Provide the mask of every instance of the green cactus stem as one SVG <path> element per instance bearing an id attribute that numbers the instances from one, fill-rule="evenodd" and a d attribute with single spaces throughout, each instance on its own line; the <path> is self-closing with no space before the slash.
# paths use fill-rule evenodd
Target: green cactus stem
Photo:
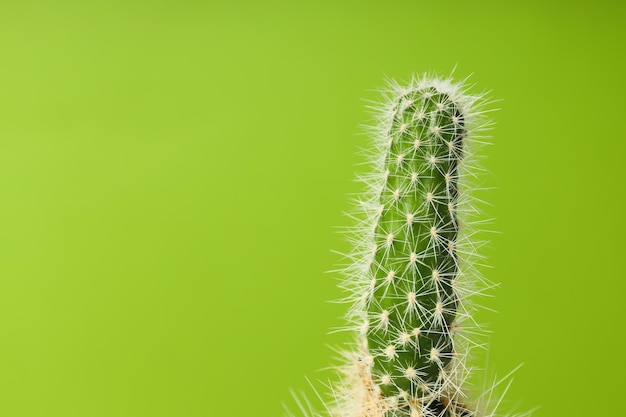
<path id="1" fill-rule="evenodd" d="M 477 174 L 475 148 L 482 143 L 478 134 L 491 125 L 481 109 L 485 95 L 468 95 L 463 84 L 436 77 L 414 77 L 405 87 L 391 82 L 384 102 L 374 106 L 377 124 L 372 127 L 372 146 L 366 149 L 371 158 L 372 172 L 360 177 L 367 187 L 362 197 L 357 200 L 359 210 L 354 217 L 358 222 L 348 235 L 355 248 L 345 256 L 351 262 L 342 271 L 346 279 L 343 287 L 349 292 L 348 328 L 356 336 L 354 346 L 342 352 L 345 358 L 341 371 L 341 382 L 333 387 L 334 403 L 326 406 L 330 417 L 495 417 L 496 409 L 488 411 L 491 389 L 473 396 L 465 390 L 472 368 L 466 360 L 473 348 L 480 345 L 480 328 L 474 323 L 472 299 L 490 285 L 478 271 L 480 256 L 475 250 L 482 243 L 475 241 L 472 216 L 476 214 L 469 180 Z M 307 416 L 319 417 L 323 414 L 304 412 Z"/>
<path id="2" fill-rule="evenodd" d="M 365 221 L 354 234 L 359 245 L 348 273 L 357 302 L 351 312 L 351 321 L 362 321 L 358 354 L 362 382 L 361 405 L 351 404 L 357 415 L 344 412 L 338 416 L 397 417 L 456 417 L 477 415 L 466 402 L 463 387 L 468 367 L 464 362 L 468 349 L 465 335 L 459 344 L 458 333 L 462 323 L 469 315 L 464 298 L 473 291 L 464 286 L 473 266 L 469 262 L 474 247 L 467 245 L 466 223 L 458 210 L 467 206 L 466 194 L 462 188 L 468 167 L 464 158 L 468 154 L 470 134 L 483 127 L 474 106 L 480 97 L 467 95 L 461 85 L 437 78 L 413 79 L 408 86 L 393 85 L 387 102 L 377 109 L 379 123 L 374 132 L 375 143 L 372 152 L 376 172 L 364 178 L 369 187 Z"/>
<path id="3" fill-rule="evenodd" d="M 381 210 L 375 229 L 374 258 L 370 269 L 372 292 L 367 308 L 370 325 L 367 333 L 368 347 L 373 359 L 373 378 L 385 396 L 420 396 L 436 391 L 454 354 L 453 336 L 457 305 L 457 296 L 454 289 L 458 267 L 455 247 L 459 228 L 455 211 L 458 195 L 458 166 L 462 156 L 463 139 L 466 135 L 463 115 L 457 103 L 447 94 L 432 86 L 407 92 L 399 97 L 393 109 L 393 121 L 388 133 L 389 149 L 385 162 L 385 183 L 380 196 Z"/>

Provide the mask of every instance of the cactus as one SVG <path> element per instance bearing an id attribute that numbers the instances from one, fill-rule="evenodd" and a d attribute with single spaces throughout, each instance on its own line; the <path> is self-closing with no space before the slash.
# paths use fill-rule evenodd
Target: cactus
<path id="1" fill-rule="evenodd" d="M 391 112 L 391 123 L 385 134 L 386 146 L 382 187 L 378 201 L 380 207 L 373 233 L 373 256 L 368 267 L 369 289 L 364 301 L 368 326 L 366 333 L 373 381 L 384 397 L 397 397 L 406 400 L 407 409 L 412 401 L 432 397 L 434 409 L 442 408 L 446 382 L 454 354 L 454 336 L 459 298 L 455 290 L 459 269 L 456 249 L 459 227 L 456 210 L 459 194 L 458 185 L 459 165 L 462 160 L 464 139 L 468 136 L 461 99 L 448 88 L 432 85 L 421 85 L 403 91 L 394 102 Z M 456 407 L 455 402 L 447 399 L 451 407 Z"/>
<path id="2" fill-rule="evenodd" d="M 366 150 L 371 158 L 373 171 L 360 178 L 367 186 L 364 197 L 356 201 L 360 209 L 356 227 L 349 234 L 355 250 L 345 256 L 351 261 L 341 272 L 346 276 L 344 288 L 349 291 L 348 329 L 354 332 L 356 339 L 352 348 L 343 352 L 342 380 L 334 389 L 335 403 L 328 407 L 328 414 L 337 417 L 474 417 L 495 415 L 495 411 L 486 412 L 480 402 L 491 393 L 485 393 L 474 401 L 468 401 L 465 386 L 471 369 L 466 360 L 471 349 L 479 345 L 480 328 L 472 320 L 473 306 L 467 296 L 480 294 L 489 285 L 475 268 L 480 257 L 475 250 L 479 242 L 474 241 L 471 215 L 478 213 L 471 199 L 469 180 L 476 175 L 474 146 L 481 143 L 479 133 L 490 125 L 481 107 L 485 104 L 484 94 L 468 95 L 464 84 L 428 75 L 414 78 L 405 87 L 390 81 L 385 102 L 373 106 L 377 122 L 371 131 L 373 145 Z"/>

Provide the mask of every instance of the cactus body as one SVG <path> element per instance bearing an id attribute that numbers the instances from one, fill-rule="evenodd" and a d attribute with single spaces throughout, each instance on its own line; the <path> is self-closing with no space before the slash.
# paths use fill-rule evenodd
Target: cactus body
<path id="1" fill-rule="evenodd" d="M 456 211 L 458 200 L 458 175 L 463 153 L 463 142 L 467 134 L 464 114 L 456 97 L 432 84 L 401 91 L 392 104 L 391 119 L 386 136 L 388 147 L 384 160 L 382 187 L 379 195 L 380 212 L 375 224 L 372 249 L 374 253 L 369 269 L 370 292 L 366 300 L 367 332 L 367 347 L 370 358 L 372 379 L 382 396 L 405 401 L 407 411 L 411 401 L 429 398 L 431 409 L 446 408 L 441 399 L 455 351 L 453 337 L 457 312 L 458 296 L 455 291 L 458 269 L 456 249 L 459 226 Z"/>
<path id="2" fill-rule="evenodd" d="M 479 132 L 490 126 L 480 107 L 484 102 L 483 95 L 469 95 L 462 84 L 456 84 L 447 79 L 426 76 L 413 78 L 405 87 L 391 82 L 386 101 L 374 107 L 377 123 L 372 130 L 373 145 L 365 151 L 371 156 L 372 172 L 361 178 L 367 186 L 364 197 L 358 200 L 357 226 L 348 234 L 355 246 L 353 252 L 345 255 L 352 262 L 342 271 L 346 277 L 344 288 L 350 292 L 349 329 L 355 331 L 356 338 L 353 349 L 344 351 L 346 365 L 341 367 L 342 382 L 334 387 L 335 403 L 327 409 L 332 417 L 493 417 L 496 411 L 486 412 L 480 396 L 474 401 L 468 401 L 464 386 L 472 368 L 465 361 L 472 348 L 481 344 L 476 339 L 481 333 L 471 316 L 473 309 L 469 295 L 476 296 L 488 285 L 477 270 L 475 261 L 480 258 L 475 249 L 481 242 L 474 242 L 471 216 L 476 213 L 469 194 L 468 179 L 476 175 L 474 151 Z"/>

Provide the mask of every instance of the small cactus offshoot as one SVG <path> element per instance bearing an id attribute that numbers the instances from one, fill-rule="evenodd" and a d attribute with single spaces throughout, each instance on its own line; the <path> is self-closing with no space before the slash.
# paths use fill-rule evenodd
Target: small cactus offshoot
<path id="1" fill-rule="evenodd" d="M 482 143 L 480 132 L 489 127 L 490 121 L 483 115 L 484 95 L 469 95 L 464 84 L 436 77 L 415 77 L 405 86 L 390 81 L 384 102 L 373 107 L 377 123 L 371 130 L 372 146 L 366 149 L 373 170 L 361 177 L 367 189 L 358 202 L 357 225 L 348 233 L 355 249 L 346 256 L 350 263 L 342 272 L 346 278 L 344 287 L 349 293 L 348 329 L 354 332 L 356 339 L 352 348 L 344 352 L 345 365 L 340 368 L 343 380 L 333 387 L 334 403 L 327 407 L 328 414 L 335 417 L 495 417 L 495 410 L 489 411 L 485 400 L 491 393 L 478 393 L 473 399 L 465 386 L 472 370 L 466 359 L 472 348 L 480 345 L 480 330 L 472 318 L 474 308 L 470 301 L 489 286 L 478 271 L 481 256 L 475 250 L 482 243 L 475 240 L 474 215 L 478 214 L 473 198 L 471 182 L 480 170 L 475 150 Z"/>

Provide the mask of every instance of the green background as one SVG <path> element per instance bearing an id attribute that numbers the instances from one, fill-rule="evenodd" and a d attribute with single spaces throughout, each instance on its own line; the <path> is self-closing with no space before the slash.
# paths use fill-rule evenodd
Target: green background
<path id="1" fill-rule="evenodd" d="M 325 302 L 341 297 L 334 274 L 324 274 L 341 260 L 329 250 L 346 251 L 349 247 L 333 227 L 349 224 L 350 194 L 362 189 L 352 180 L 361 168 L 357 148 L 367 143 L 360 125 L 370 120 L 363 101 L 377 98 L 385 76 L 406 79 L 411 73 L 434 70 L 460 78 L 472 74 L 471 81 L 497 99 L 493 145 L 485 149 L 484 198 L 492 204 L 483 215 L 493 218 L 487 277 L 502 285 L 481 303 L 499 313 L 483 312 L 479 318 L 492 332 L 488 350 L 475 359 L 489 377 L 505 375 L 522 362 L 503 407 L 523 411 L 539 406 L 536 416 L 619 416 L 625 383 L 623 301 L 625 101 L 624 54 L 626 9 L 623 2 L 312 1 L 214 2 L 170 1 L 34 1 L 0 2 L 0 417 L 102 417 L 281 416 L 283 403 L 293 408 L 290 389 L 312 392 L 305 378 L 327 378 L 324 372 L 347 335 L 327 333 L 340 325 L 346 306 Z"/>

